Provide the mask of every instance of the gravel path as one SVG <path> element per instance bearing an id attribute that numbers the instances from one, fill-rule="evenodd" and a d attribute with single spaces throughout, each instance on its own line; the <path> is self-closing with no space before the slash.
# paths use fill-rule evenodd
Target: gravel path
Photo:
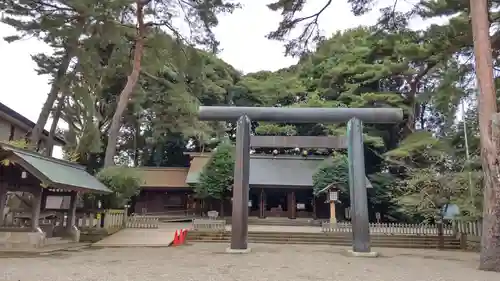
<path id="1" fill-rule="evenodd" d="M 18 257 L 0 258 L 0 280 L 29 281 L 128 281 L 187 281 L 191 280 L 210 281 L 248 281 L 252 280 L 267 281 L 335 280 L 342 281 L 471 281 L 500 281 L 500 273 L 476 271 L 478 257 L 473 253 L 436 251 L 432 250 L 375 249 L 384 256 L 377 258 L 358 258 L 348 257 L 344 254 L 346 249 L 342 247 L 294 245 L 265 245 L 261 244 L 251 245 L 253 252 L 245 255 L 231 255 L 223 253 L 228 244 L 204 244 L 200 243 L 176 248 L 122 248 L 90 249 L 77 252 L 66 252 L 43 256 L 22 258 Z"/>

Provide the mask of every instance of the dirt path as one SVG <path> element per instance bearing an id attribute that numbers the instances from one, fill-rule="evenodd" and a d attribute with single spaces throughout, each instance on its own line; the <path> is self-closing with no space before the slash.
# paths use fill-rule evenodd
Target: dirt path
<path id="1" fill-rule="evenodd" d="M 478 257 L 473 253 L 436 251 L 431 250 L 385 249 L 375 249 L 383 255 L 379 258 L 356 258 L 345 256 L 345 247 L 293 245 L 267 245 L 259 244 L 251 245 L 253 252 L 245 255 L 231 255 L 223 253 L 228 244 L 198 244 L 172 248 L 112 248 L 61 253 L 53 255 L 28 258 L 0 258 L 0 280 L 29 281 L 98 281 L 124 281 L 128 280 L 139 281 L 185 281 L 194 280 L 207 281 L 211 280 L 218 281 L 291 281 L 314 280 L 352 281 L 496 281 L 500 279 L 500 273 L 484 272 L 476 270 Z"/>

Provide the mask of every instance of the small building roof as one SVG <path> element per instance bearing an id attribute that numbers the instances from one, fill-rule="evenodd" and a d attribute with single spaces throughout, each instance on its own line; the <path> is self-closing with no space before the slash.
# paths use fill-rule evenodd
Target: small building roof
<path id="1" fill-rule="evenodd" d="M 250 185 L 285 187 L 313 187 L 313 176 L 317 168 L 324 160 L 324 158 L 309 157 L 305 158 L 298 156 L 282 156 L 278 157 L 262 156 L 257 155 L 250 158 Z"/>
<path id="2" fill-rule="evenodd" d="M 12 146 L 0 142 L 0 160 L 8 160 L 20 166 L 43 183 L 54 189 L 58 189 L 80 191 L 86 192 L 109 193 L 112 191 L 85 170 L 85 167 L 74 163 L 50 157 L 46 157 L 30 151 L 16 148 Z"/>
<path id="3" fill-rule="evenodd" d="M 17 121 L 20 124 L 15 124 L 21 127 L 26 127 L 22 129 L 24 129 L 28 131 L 30 131 L 35 125 L 36 124 L 24 116 L 12 109 L 4 104 L 0 102 L 0 118 L 2 115 L 2 113 L 6 115 L 11 118 Z M 66 145 L 66 142 L 61 136 L 57 135 L 54 138 L 56 142 L 62 145 Z M 47 137 L 49 136 L 49 132 L 47 130 L 43 130 L 43 134 Z"/>
<path id="4" fill-rule="evenodd" d="M 283 188 L 290 187 L 313 187 L 313 176 L 319 166 L 325 159 L 325 157 L 317 156 L 311 156 L 305 157 L 289 155 L 271 156 L 273 155 L 257 155 L 253 154 L 250 159 L 250 177 L 249 181 L 251 186 L 274 187 L 279 187 Z M 198 183 L 198 179 L 200 174 L 210 158 L 210 153 L 194 154 L 189 171 L 186 178 L 186 183 L 190 184 L 194 184 Z M 367 179 L 367 188 L 372 188 L 371 182 Z"/>

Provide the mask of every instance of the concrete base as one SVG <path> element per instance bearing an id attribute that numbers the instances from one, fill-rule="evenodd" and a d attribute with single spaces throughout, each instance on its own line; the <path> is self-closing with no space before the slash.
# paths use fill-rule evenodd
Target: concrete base
<path id="1" fill-rule="evenodd" d="M 251 252 L 251 248 L 243 249 L 236 249 L 226 248 L 226 253 L 231 254 L 246 254 Z"/>
<path id="2" fill-rule="evenodd" d="M 348 249 L 347 254 L 353 257 L 362 257 L 371 258 L 375 258 L 379 256 L 378 252 L 354 252 L 353 250 L 349 250 Z"/>
<path id="3" fill-rule="evenodd" d="M 73 226 L 68 232 L 69 236 L 72 240 L 74 242 L 80 242 L 80 238 L 81 234 L 80 230 L 75 226 Z"/>
<path id="4" fill-rule="evenodd" d="M 46 243 L 46 238 L 44 232 L 0 232 L 0 248 L 4 249 L 21 248 L 32 248 L 34 249 L 43 247 Z"/>

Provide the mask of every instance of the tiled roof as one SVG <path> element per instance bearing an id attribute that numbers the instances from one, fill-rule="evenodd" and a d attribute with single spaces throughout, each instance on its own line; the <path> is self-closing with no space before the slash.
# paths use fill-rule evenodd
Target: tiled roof
<path id="1" fill-rule="evenodd" d="M 86 171 L 84 166 L 79 165 L 66 161 L 50 157 L 46 157 L 34 152 L 15 148 L 9 145 L 0 142 L 0 160 L 7 159 L 19 165 L 29 173 L 51 188 L 56 189 L 97 192 L 102 193 L 110 193 L 111 191 L 107 187 Z"/>

